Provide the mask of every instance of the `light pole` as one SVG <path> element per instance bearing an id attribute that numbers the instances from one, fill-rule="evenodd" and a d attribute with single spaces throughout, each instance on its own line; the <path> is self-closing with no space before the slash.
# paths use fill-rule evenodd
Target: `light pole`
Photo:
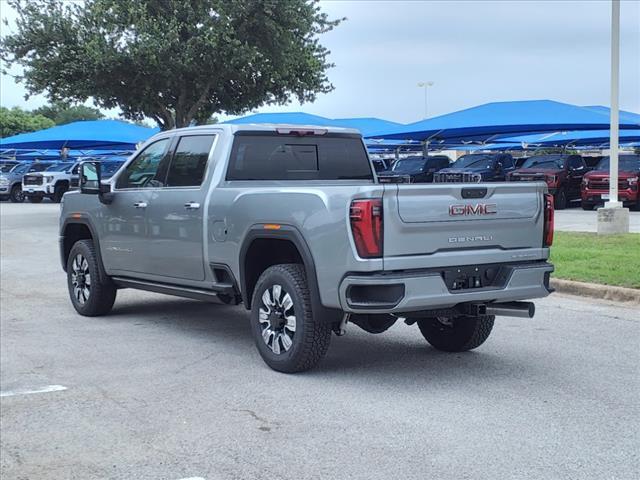
<path id="1" fill-rule="evenodd" d="M 424 109 L 425 111 L 424 116 L 426 120 L 428 117 L 428 88 L 434 85 L 434 81 L 427 81 L 423 82 L 420 82 L 416 85 L 420 88 L 424 88 Z"/>
<path id="2" fill-rule="evenodd" d="M 618 197 L 618 158 L 619 126 L 619 46 L 620 36 L 619 32 L 620 22 L 620 0 L 612 0 L 611 35 L 611 93 L 610 116 L 610 154 L 609 197 L 604 208 L 598 209 L 598 219 L 597 230 L 598 234 L 617 234 L 629 232 L 629 210 L 623 207 Z"/>
<path id="3" fill-rule="evenodd" d="M 618 198 L 618 153 L 619 131 L 619 36 L 620 14 L 620 4 L 619 0 L 612 0 L 611 41 L 611 71 L 610 126 L 610 172 L 609 199 L 605 206 L 608 208 L 614 208 L 622 206 Z"/>

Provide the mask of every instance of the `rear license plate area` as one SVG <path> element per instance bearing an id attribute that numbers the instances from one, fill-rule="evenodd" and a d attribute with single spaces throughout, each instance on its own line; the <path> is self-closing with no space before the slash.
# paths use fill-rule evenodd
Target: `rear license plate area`
<path id="1" fill-rule="evenodd" d="M 449 291 L 453 293 L 464 291 L 493 287 L 493 288 L 502 286 L 506 283 L 508 270 L 499 265 L 487 264 L 489 265 L 467 266 L 453 267 L 445 269 L 441 271 L 441 276 Z"/>

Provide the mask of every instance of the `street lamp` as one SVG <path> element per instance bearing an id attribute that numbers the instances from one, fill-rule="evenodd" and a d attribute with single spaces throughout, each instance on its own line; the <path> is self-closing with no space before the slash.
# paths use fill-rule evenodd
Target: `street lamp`
<path id="1" fill-rule="evenodd" d="M 434 81 L 427 81 L 425 82 L 420 82 L 416 85 L 420 88 L 424 88 L 424 112 L 425 110 L 424 116 L 426 120 L 428 117 L 428 88 L 434 85 Z"/>
<path id="2" fill-rule="evenodd" d="M 620 0 L 611 0 L 611 78 L 610 131 L 610 153 L 609 198 L 604 207 L 598 210 L 598 221 L 597 230 L 598 234 L 629 233 L 629 210 L 624 208 L 618 197 L 618 167 L 619 117 L 619 68 L 620 16 Z"/>

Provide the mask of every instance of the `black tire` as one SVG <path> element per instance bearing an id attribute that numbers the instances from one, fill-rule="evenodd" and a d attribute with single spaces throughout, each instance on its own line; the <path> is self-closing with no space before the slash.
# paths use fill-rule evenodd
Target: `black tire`
<path id="1" fill-rule="evenodd" d="M 562 210 L 566 208 L 568 204 L 567 194 L 566 189 L 563 187 L 557 191 L 555 196 L 554 199 L 554 209 L 557 210 Z"/>
<path id="2" fill-rule="evenodd" d="M 67 280 L 69 295 L 73 306 L 80 315 L 87 316 L 97 316 L 104 315 L 110 312 L 115 301 L 117 289 L 109 279 L 105 280 L 101 279 L 97 256 L 92 240 L 80 240 L 74 244 L 71 249 L 67 263 Z M 85 282 L 88 276 L 89 282 Z"/>
<path id="3" fill-rule="evenodd" d="M 593 204 L 588 203 L 584 202 L 581 202 L 581 208 L 586 211 L 591 211 L 593 210 L 595 205 Z"/>
<path id="4" fill-rule="evenodd" d="M 30 203 L 41 203 L 43 200 L 43 196 L 39 195 L 31 195 L 27 197 Z"/>
<path id="5" fill-rule="evenodd" d="M 60 203 L 64 194 L 68 191 L 68 184 L 64 183 L 60 184 L 56 184 L 54 188 L 54 193 L 52 199 L 53 203 Z"/>
<path id="6" fill-rule="evenodd" d="M 314 317 L 312 310 L 311 300 L 304 267 L 298 264 L 281 264 L 270 267 L 264 271 L 258 280 L 253 294 L 251 314 L 252 331 L 258 351 L 267 365 L 277 371 L 288 373 L 305 371 L 314 367 L 325 355 L 329 346 L 332 332 L 330 323 Z M 291 301 L 287 301 L 287 294 Z"/>
<path id="7" fill-rule="evenodd" d="M 462 352 L 474 349 L 483 344 L 489 336 L 492 330 L 494 324 L 495 316 L 491 315 L 474 317 L 462 316 L 451 318 L 448 324 L 435 317 L 423 318 L 417 321 L 420 330 L 425 339 L 435 348 L 442 351 L 451 352 Z"/>
<path id="8" fill-rule="evenodd" d="M 13 203 L 23 203 L 25 198 L 20 184 L 16 184 L 11 188 L 10 195 L 10 201 Z"/>
<path id="9" fill-rule="evenodd" d="M 630 210 L 638 212 L 640 212 L 640 199 L 638 200 L 637 200 L 635 204 L 631 205 Z"/>

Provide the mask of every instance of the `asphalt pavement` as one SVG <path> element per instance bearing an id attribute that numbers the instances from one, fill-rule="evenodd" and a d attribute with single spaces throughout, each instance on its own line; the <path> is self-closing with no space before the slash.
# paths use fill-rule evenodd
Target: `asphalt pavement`
<path id="1" fill-rule="evenodd" d="M 498 318 L 491 338 L 475 352 L 447 355 L 429 347 L 416 328 L 399 323 L 382 335 L 370 335 L 350 324 L 346 337 L 334 337 L 328 355 L 315 371 L 297 375 L 278 374 L 264 365 L 252 343 L 247 314 L 241 307 L 220 306 L 130 290 L 120 291 L 113 314 L 96 319 L 77 316 L 67 297 L 65 278 L 58 261 L 56 204 L 0 204 L 1 295 L 0 300 L 0 457 L 2 479 L 372 479 L 640 479 L 640 318 L 638 311 L 626 306 L 555 294 L 539 302 L 535 319 Z"/>

